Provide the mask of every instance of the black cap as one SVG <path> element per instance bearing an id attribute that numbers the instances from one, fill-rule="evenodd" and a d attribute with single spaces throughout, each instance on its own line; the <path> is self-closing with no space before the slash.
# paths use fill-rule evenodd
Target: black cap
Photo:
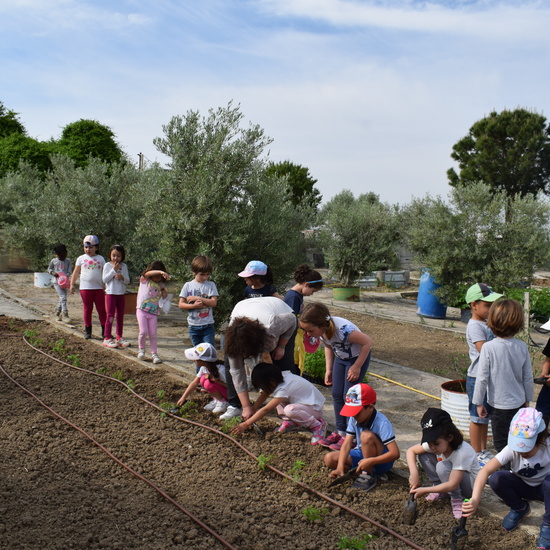
<path id="1" fill-rule="evenodd" d="M 452 420 L 448 412 L 444 410 L 435 408 L 428 408 L 421 419 L 422 435 L 422 443 L 431 442 L 435 441 L 440 437 L 442 429 L 445 426 L 452 423 Z"/>

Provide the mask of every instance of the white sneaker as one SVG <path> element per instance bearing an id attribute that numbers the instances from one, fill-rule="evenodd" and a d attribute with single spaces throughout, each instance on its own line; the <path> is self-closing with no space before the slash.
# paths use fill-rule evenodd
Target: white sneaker
<path id="1" fill-rule="evenodd" d="M 208 403 L 208 404 L 204 406 L 204 410 L 209 411 L 213 411 L 216 407 L 218 403 L 219 402 L 215 399 L 212 399 L 212 401 Z"/>
<path id="2" fill-rule="evenodd" d="M 227 410 L 229 405 L 227 401 L 217 401 L 215 408 L 213 409 L 213 413 L 216 414 L 223 413 Z"/>
<path id="3" fill-rule="evenodd" d="M 220 419 L 225 420 L 229 420 L 229 419 L 237 417 L 242 416 L 242 409 L 238 407 L 235 407 L 231 405 L 228 405 L 228 406 L 225 413 L 220 416 Z"/>
<path id="4" fill-rule="evenodd" d="M 72 320 L 69 316 L 68 312 L 66 310 L 62 315 L 62 321 L 66 323 L 70 323 Z"/>
<path id="5" fill-rule="evenodd" d="M 110 348 L 116 348 L 118 347 L 116 342 L 112 337 L 111 339 L 106 338 L 103 342 L 103 346 Z"/>
<path id="6" fill-rule="evenodd" d="M 152 361 L 154 364 L 158 364 L 162 363 L 162 361 L 157 354 L 152 354 Z"/>
<path id="7" fill-rule="evenodd" d="M 143 360 L 145 356 L 145 350 L 143 349 L 139 349 L 138 351 L 137 358 L 141 360 Z"/>
<path id="8" fill-rule="evenodd" d="M 55 318 L 56 320 L 61 322 L 62 320 L 62 312 L 60 311 L 56 311 L 55 316 Z"/>
<path id="9" fill-rule="evenodd" d="M 130 346 L 130 343 L 126 340 L 123 338 L 121 338 L 116 340 L 116 345 L 117 343 L 118 348 L 126 348 Z"/>

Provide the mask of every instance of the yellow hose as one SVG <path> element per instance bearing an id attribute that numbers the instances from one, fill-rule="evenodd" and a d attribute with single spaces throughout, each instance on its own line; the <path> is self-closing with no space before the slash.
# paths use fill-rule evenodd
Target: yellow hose
<path id="1" fill-rule="evenodd" d="M 367 372 L 367 376 L 372 376 L 397 385 L 404 388 L 418 393 L 437 400 L 441 401 L 441 398 L 429 394 L 413 388 L 384 377 L 373 373 L 371 372 Z"/>

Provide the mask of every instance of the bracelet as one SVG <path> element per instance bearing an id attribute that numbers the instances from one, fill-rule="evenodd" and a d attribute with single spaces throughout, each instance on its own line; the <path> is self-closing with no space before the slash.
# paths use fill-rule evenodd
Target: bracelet
<path id="1" fill-rule="evenodd" d="M 245 421 L 243 422 L 246 427 L 249 428 L 250 427 L 248 423 L 247 422 L 249 421 Z"/>

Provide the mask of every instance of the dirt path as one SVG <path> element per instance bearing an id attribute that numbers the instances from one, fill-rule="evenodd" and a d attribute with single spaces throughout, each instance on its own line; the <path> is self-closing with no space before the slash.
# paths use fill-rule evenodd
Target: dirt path
<path id="1" fill-rule="evenodd" d="M 347 537 L 357 537 L 369 533 L 379 536 L 367 546 L 373 549 L 408 548 L 377 528 L 325 502 L 293 482 L 282 480 L 221 436 L 170 417 L 162 418 L 159 411 L 141 402 L 116 383 L 55 363 L 22 343 L 24 331 L 40 347 L 81 367 L 131 381 L 137 392 L 153 402 L 174 402 L 182 392 L 182 385 L 159 372 L 41 323 L 30 325 L 0 317 L 0 364 L 11 376 L 62 415 L 78 425 L 129 466 L 163 488 L 171 496 L 239 549 L 334 549 Z M 54 417 L 4 376 L 0 374 L 0 458 L 3 467 L 0 477 L 0 549 L 159 549 L 178 548 L 209 549 L 223 547 L 140 480 L 136 479 L 78 432 Z M 450 530 L 455 524 L 448 503 L 419 503 L 418 519 L 414 527 L 401 525 L 401 514 L 407 493 L 405 480 L 391 473 L 389 480 L 365 494 L 343 485 L 329 493 L 335 498 L 429 550 L 448 547 Z M 317 490 L 328 492 L 327 470 L 321 465 L 324 450 L 309 445 L 309 437 L 299 432 L 276 438 L 269 432 L 264 440 L 251 431 L 239 440 L 257 456 L 262 455 L 282 472 L 290 472 Z M 462 549 L 496 548 L 507 550 L 534 546 L 532 538 L 521 532 L 502 534 L 497 518 L 478 517 L 469 521 L 469 536 L 459 542 Z M 207 399 L 198 395 L 198 413 L 190 413 L 191 420 L 220 428 L 217 418 L 201 409 Z M 269 418 L 259 424 L 266 432 L 275 425 Z M 303 512 L 323 517 L 311 523 Z"/>

